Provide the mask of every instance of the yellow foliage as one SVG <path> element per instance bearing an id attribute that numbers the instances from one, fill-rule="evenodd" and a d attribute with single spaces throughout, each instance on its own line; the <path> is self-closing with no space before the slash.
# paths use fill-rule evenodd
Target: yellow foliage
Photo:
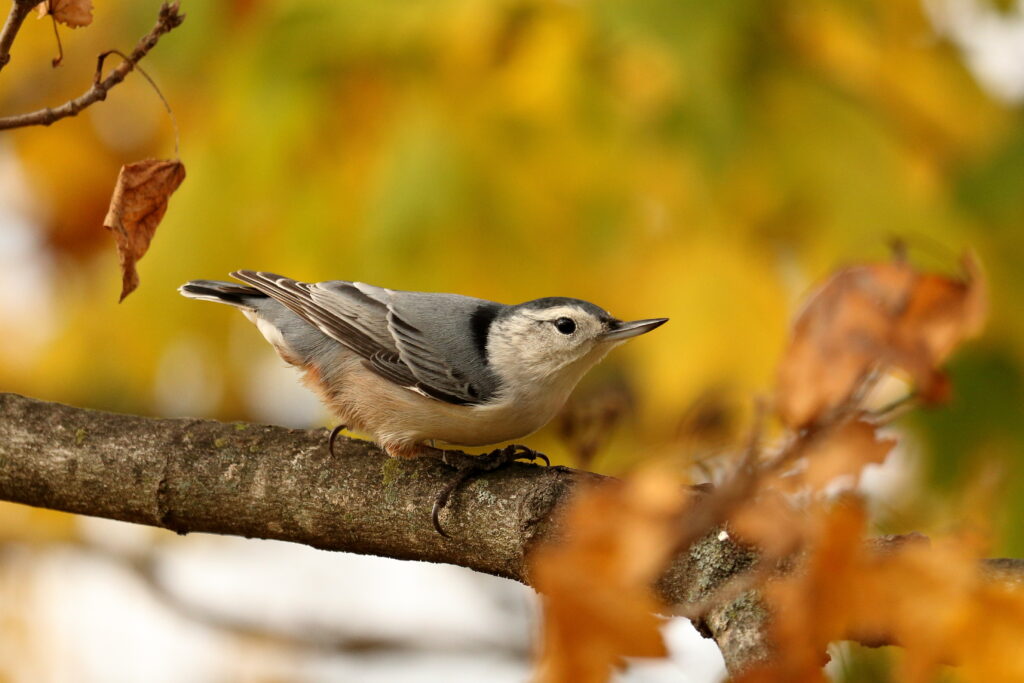
<path id="1" fill-rule="evenodd" d="M 188 20 L 144 62 L 175 110 L 182 132 L 181 158 L 190 169 L 140 269 L 142 286 L 119 306 L 117 257 L 101 222 L 121 163 L 168 155 L 173 143 L 159 101 L 133 76 L 94 108 L 50 128 L 7 132 L 5 174 L 22 174 L 29 197 L 2 197 L 36 238 L 26 259 L 38 268 L 39 280 L 1 279 L 0 311 L 30 285 L 49 314 L 50 326 L 21 314 L 4 328 L 0 388 L 89 406 L 145 413 L 162 412 L 160 382 L 192 375 L 218 418 L 253 418 L 252 389 L 270 352 L 243 321 L 177 297 L 176 285 L 193 278 L 219 278 L 238 268 L 268 269 L 310 280 L 345 278 L 397 288 L 456 292 L 511 302 L 555 294 L 591 299 L 622 318 L 670 317 L 664 329 L 610 357 L 592 380 L 621 383 L 636 401 L 592 460 L 596 469 L 623 471 L 643 452 L 695 456 L 678 436 L 686 411 L 714 392 L 743 399 L 770 392 L 788 321 L 804 291 L 842 263 L 881 257 L 894 235 L 948 270 L 966 245 L 975 247 L 991 278 L 992 324 L 957 379 L 963 402 L 918 429 L 934 468 L 955 481 L 965 462 L 1004 453 L 1012 467 L 1024 445 L 1024 320 L 1018 303 L 1024 290 L 1023 120 L 1013 108 L 984 92 L 960 55 L 929 23 L 918 0 L 780 0 L 740 3 L 595 0 L 584 3 L 522 0 L 379 3 L 359 0 L 265 0 L 254 2 L 188 4 Z M 4 113 L 57 105 L 89 87 L 97 54 L 114 46 L 126 51 L 153 20 L 149 4 L 111 0 L 100 4 L 90 26 L 64 32 L 64 64 L 50 68 L 55 51 L 49 22 L 27 21 L 0 82 Z M 971 676 L 994 675 L 981 656 L 1004 636 L 983 629 L 992 646 L 957 629 L 919 634 L 926 653 L 945 645 L 954 630 L 970 652 L 953 651 Z M 977 625 L 976 606 L 1017 597 L 989 594 L 968 574 L 952 572 L 947 586 L 959 623 Z M 898 582 L 917 576 L 927 597 L 930 566 L 909 550 L 883 567 Z M 569 456 L 550 428 L 529 442 L 564 460 Z M 1024 514 L 1024 485 L 1010 484 L 1005 517 Z M 33 520 L 11 518 L 12 535 L 35 534 Z M 176 367 L 185 346 L 199 370 L 191 374 Z M 810 476 L 847 471 L 842 455 Z M 621 543 L 638 529 L 606 520 Z M 907 664 L 909 677 L 932 666 L 925 655 Z M 730 413 L 721 431 L 738 432 L 743 421 Z M 968 560 L 938 548 L 954 570 Z M 1024 549 L 1024 537 L 1010 527 L 1007 542 Z M 843 591 L 848 584 L 821 583 L 822 590 Z"/>

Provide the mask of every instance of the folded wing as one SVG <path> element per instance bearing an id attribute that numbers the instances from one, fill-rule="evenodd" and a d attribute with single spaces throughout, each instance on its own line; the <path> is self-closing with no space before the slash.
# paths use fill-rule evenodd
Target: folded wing
<path id="1" fill-rule="evenodd" d="M 482 404 L 493 395 L 496 387 L 492 379 L 481 371 L 482 365 L 470 357 L 459 365 L 466 367 L 462 372 L 453 365 L 452 348 L 467 354 L 466 342 L 460 334 L 446 336 L 437 332 L 440 328 L 418 302 L 426 300 L 423 294 L 398 292 L 360 283 L 341 281 L 305 283 L 267 272 L 237 271 L 231 275 L 277 300 L 304 319 L 363 358 L 367 367 L 377 374 L 399 385 L 436 399 L 459 405 Z M 404 317 L 397 308 L 396 297 L 405 296 L 411 304 Z M 432 295 L 475 302 L 480 301 L 453 295 Z"/>

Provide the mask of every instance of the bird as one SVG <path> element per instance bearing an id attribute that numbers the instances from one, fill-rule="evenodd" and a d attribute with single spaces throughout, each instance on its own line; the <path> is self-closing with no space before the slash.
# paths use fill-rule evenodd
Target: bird
<path id="1" fill-rule="evenodd" d="M 435 441 L 457 446 L 485 446 L 518 439 L 539 430 L 555 416 L 581 378 L 615 346 L 663 325 L 668 318 L 621 321 L 591 302 L 567 297 L 547 297 L 512 305 L 456 294 L 395 290 L 352 281 L 302 282 L 269 272 L 241 270 L 230 274 L 241 283 L 193 279 L 178 288 L 184 297 L 227 304 L 239 309 L 257 328 L 285 362 L 301 371 L 304 380 L 342 424 L 331 433 L 331 442 L 342 427 L 371 436 L 390 457 L 411 458 L 423 455 Z M 518 455 L 536 453 L 524 448 Z"/>

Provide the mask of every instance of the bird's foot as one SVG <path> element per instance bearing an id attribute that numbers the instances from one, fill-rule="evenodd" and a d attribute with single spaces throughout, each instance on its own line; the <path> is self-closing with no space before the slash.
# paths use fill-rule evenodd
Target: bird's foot
<path id="1" fill-rule="evenodd" d="M 443 451 L 440 459 L 444 464 L 456 470 L 456 476 L 441 492 L 436 498 L 432 508 L 432 522 L 436 531 L 445 538 L 450 538 L 440 525 L 439 514 L 447 504 L 452 494 L 470 479 L 480 474 L 495 471 L 521 459 L 530 463 L 541 459 L 546 466 L 550 466 L 550 460 L 546 455 L 522 445 L 513 444 L 482 455 L 464 457 L 459 464 L 452 464 L 445 455 L 451 452 Z"/>
<path id="2" fill-rule="evenodd" d="M 329 452 L 332 457 L 336 457 L 334 447 L 335 441 L 339 433 L 344 430 L 347 429 L 347 425 L 339 425 L 333 428 L 329 436 L 328 443 Z"/>

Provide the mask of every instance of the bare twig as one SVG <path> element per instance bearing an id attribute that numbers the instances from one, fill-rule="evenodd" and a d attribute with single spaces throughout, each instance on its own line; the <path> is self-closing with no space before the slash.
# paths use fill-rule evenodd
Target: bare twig
<path id="1" fill-rule="evenodd" d="M 0 118 L 0 130 L 37 125 L 47 126 L 61 119 L 76 115 L 82 110 L 98 101 L 104 100 L 109 90 L 121 82 L 135 66 L 157 43 L 162 35 L 169 32 L 181 24 L 185 16 L 179 13 L 178 2 L 162 4 L 156 24 L 151 31 L 139 41 L 129 56 L 105 78 L 101 79 L 99 74 L 90 88 L 82 95 L 55 108 L 46 108 L 23 114 Z M 101 56 L 99 66 L 103 65 Z M 0 42 L 0 51 L 4 47 Z"/>
<path id="2" fill-rule="evenodd" d="M 39 0 L 14 0 L 6 22 L 0 32 L 0 70 L 10 61 L 10 50 L 16 36 L 27 16 Z"/>

